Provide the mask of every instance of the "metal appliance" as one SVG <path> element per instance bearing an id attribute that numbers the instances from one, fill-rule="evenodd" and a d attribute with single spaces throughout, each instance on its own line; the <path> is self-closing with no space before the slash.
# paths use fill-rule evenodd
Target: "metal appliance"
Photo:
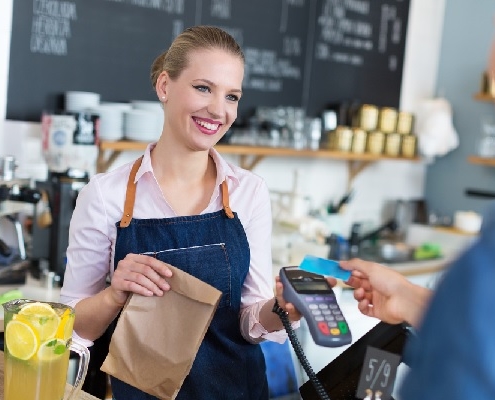
<path id="1" fill-rule="evenodd" d="M 30 187 L 27 181 L 10 179 L 6 180 L 0 179 L 0 217 L 2 218 L 0 226 L 0 232 L 2 237 L 0 237 L 0 284 L 4 285 L 24 283 L 29 263 L 26 248 L 24 230 L 19 215 L 22 208 L 15 206 L 15 203 L 26 203 L 35 205 L 40 200 L 41 196 L 40 192 Z M 12 238 L 10 238 L 11 243 L 6 242 L 8 235 L 13 228 L 16 243 L 12 243 Z"/>
<path id="2" fill-rule="evenodd" d="M 51 214 L 51 224 L 37 224 L 38 216 L 36 211 L 33 219 L 31 260 L 34 265 L 38 265 L 40 271 L 45 270 L 54 272 L 58 277 L 58 281 L 62 284 L 65 271 L 66 261 L 66 251 L 68 244 L 69 228 L 70 222 L 78 194 L 89 180 L 87 172 L 75 169 L 67 169 L 65 172 L 59 172 L 49 171 L 47 181 L 36 181 L 36 187 L 48 200 L 49 207 Z"/>

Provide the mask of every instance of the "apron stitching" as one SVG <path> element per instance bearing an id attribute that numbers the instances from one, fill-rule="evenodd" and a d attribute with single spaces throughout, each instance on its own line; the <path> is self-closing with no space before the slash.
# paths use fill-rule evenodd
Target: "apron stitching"
<path id="1" fill-rule="evenodd" d="M 229 274 L 232 278 L 232 269 L 228 254 L 228 253 L 226 250 L 226 248 L 225 243 L 221 243 L 221 246 L 225 256 L 226 262 L 228 266 L 229 270 Z M 229 299 L 228 300 L 230 304 L 230 293 L 232 293 L 232 279 L 229 279 L 229 292 L 228 290 L 229 295 Z"/>
<path id="2" fill-rule="evenodd" d="M 170 219 L 179 218 L 189 218 L 187 217 L 169 217 L 159 218 L 141 219 L 137 218 L 133 219 L 135 224 L 144 225 L 170 225 L 188 223 L 195 223 L 199 221 L 205 221 L 214 219 L 223 218 L 223 215 L 219 214 L 220 215 L 205 215 L 204 217 L 198 218 L 194 220 L 188 221 L 190 220 L 169 221 Z M 223 212 L 223 210 L 220 210 L 213 213 L 218 213 Z M 194 217 L 199 217 L 197 216 L 191 216 Z M 164 219 L 167 220 L 168 221 L 164 221 Z"/>
<path id="3" fill-rule="evenodd" d="M 183 250 L 192 249 L 204 248 L 208 247 L 221 246 L 225 253 L 225 243 L 216 243 L 218 244 L 199 245 L 188 247 L 176 248 L 172 249 L 160 250 L 162 251 L 144 252 L 140 254 L 144 255 L 148 255 L 153 254 L 156 258 L 158 254 L 168 252 Z"/>

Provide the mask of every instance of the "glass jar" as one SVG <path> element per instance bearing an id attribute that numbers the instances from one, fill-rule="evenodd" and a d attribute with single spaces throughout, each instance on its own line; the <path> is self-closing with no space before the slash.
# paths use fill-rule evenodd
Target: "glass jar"
<path id="1" fill-rule="evenodd" d="M 411 134 L 412 132 L 414 117 L 412 113 L 402 111 L 398 113 L 397 122 L 397 130 L 396 128 L 397 133 L 405 135 Z"/>
<path id="2" fill-rule="evenodd" d="M 348 152 L 352 149 L 351 148 L 353 133 L 351 128 L 346 126 L 338 126 L 335 131 L 335 136 L 334 149 L 339 151 Z"/>
<path id="3" fill-rule="evenodd" d="M 386 133 L 385 143 L 385 147 L 384 152 L 387 156 L 396 157 L 400 154 L 401 134 L 397 133 L 388 133 L 387 135 Z"/>
<path id="4" fill-rule="evenodd" d="M 372 131 L 376 129 L 378 122 L 379 110 L 376 106 L 368 104 L 364 104 L 360 107 L 359 116 L 359 127 L 365 131 Z"/>
<path id="5" fill-rule="evenodd" d="M 495 157 L 495 117 L 489 116 L 484 116 L 481 121 L 481 137 L 479 141 L 478 149 L 478 153 L 480 157 L 484 157 L 491 158 Z"/>
<path id="6" fill-rule="evenodd" d="M 364 129 L 358 128 L 353 128 L 353 136 L 352 140 L 351 151 L 354 153 L 364 153 L 366 149 L 366 145 L 367 133 Z"/>
<path id="7" fill-rule="evenodd" d="M 392 133 L 396 131 L 397 121 L 397 109 L 389 107 L 385 107 L 380 110 L 379 119 L 378 129 L 384 133 Z"/>
<path id="8" fill-rule="evenodd" d="M 383 132 L 376 130 L 377 131 L 370 132 L 368 135 L 367 150 L 369 153 L 378 155 L 383 153 L 385 140 L 385 135 Z"/>
<path id="9" fill-rule="evenodd" d="M 402 156 L 405 157 L 411 158 L 415 156 L 416 155 L 417 147 L 417 138 L 416 136 L 411 134 L 412 135 L 406 135 L 402 138 L 401 151 Z"/>

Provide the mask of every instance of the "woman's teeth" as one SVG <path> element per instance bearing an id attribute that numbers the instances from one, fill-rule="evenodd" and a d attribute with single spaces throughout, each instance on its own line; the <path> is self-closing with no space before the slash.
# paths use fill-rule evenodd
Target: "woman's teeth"
<path id="1" fill-rule="evenodd" d="M 199 120 L 196 120 L 196 122 L 197 124 L 202 126 L 209 130 L 217 130 L 219 126 L 219 124 L 214 124 Z"/>

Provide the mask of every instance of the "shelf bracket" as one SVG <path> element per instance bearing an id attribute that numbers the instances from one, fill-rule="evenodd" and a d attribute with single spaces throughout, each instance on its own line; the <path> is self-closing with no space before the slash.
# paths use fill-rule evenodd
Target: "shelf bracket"
<path id="1" fill-rule="evenodd" d="M 252 171 L 259 162 L 263 160 L 264 156 L 260 155 L 250 156 L 246 154 L 241 154 L 240 157 L 240 167 Z"/>
<path id="2" fill-rule="evenodd" d="M 348 160 L 347 165 L 348 163 L 348 189 L 350 189 L 352 185 L 353 181 L 360 172 L 364 170 L 367 166 L 371 165 L 374 161 L 364 160 Z"/>
<path id="3" fill-rule="evenodd" d="M 106 172 L 110 166 L 114 163 L 121 153 L 121 151 L 119 150 L 112 150 L 107 158 L 105 156 L 105 150 L 99 150 L 98 154 L 97 163 L 97 173 Z"/>

